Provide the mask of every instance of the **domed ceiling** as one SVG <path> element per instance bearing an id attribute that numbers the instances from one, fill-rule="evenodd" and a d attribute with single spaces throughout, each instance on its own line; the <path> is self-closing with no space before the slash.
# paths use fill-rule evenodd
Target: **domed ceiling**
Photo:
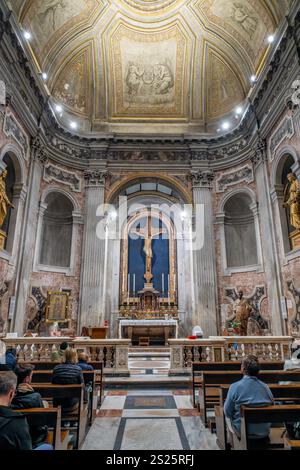
<path id="1" fill-rule="evenodd" d="M 10 4 L 16 15 L 22 29 L 32 34 L 29 44 L 35 64 L 40 72 L 47 73 L 46 85 L 52 98 L 53 110 L 56 104 L 63 105 L 63 113 L 55 111 L 59 122 L 67 127 L 71 119 L 77 123 L 79 132 L 168 132 L 215 132 L 224 118 L 232 115 L 237 105 L 245 105 L 247 95 L 251 87 L 250 76 L 258 73 L 263 63 L 268 46 L 267 36 L 275 33 L 289 6 L 288 0 L 55 0 L 11 0 Z"/>

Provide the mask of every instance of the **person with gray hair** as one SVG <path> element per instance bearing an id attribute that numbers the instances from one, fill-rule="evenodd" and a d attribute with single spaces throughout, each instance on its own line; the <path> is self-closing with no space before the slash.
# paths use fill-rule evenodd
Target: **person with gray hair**
<path id="1" fill-rule="evenodd" d="M 0 372 L 0 450 L 32 450 L 32 444 L 28 424 L 25 416 L 10 409 L 10 406 L 16 390 L 17 384 L 17 376 L 12 372 Z"/>

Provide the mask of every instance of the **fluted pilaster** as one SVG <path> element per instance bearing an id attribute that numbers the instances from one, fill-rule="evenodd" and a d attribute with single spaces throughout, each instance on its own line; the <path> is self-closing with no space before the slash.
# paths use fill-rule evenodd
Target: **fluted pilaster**
<path id="1" fill-rule="evenodd" d="M 202 223 L 204 227 L 204 246 L 194 251 L 195 292 L 195 309 L 193 323 L 201 326 L 206 336 L 217 334 L 217 303 L 215 251 L 214 243 L 213 220 L 212 195 L 211 189 L 214 176 L 213 172 L 209 170 L 200 170 L 191 174 L 193 185 L 193 195 L 195 210 L 198 210 L 196 205 L 203 205 L 203 211 L 204 219 Z M 196 227 L 197 231 L 200 228 Z"/>

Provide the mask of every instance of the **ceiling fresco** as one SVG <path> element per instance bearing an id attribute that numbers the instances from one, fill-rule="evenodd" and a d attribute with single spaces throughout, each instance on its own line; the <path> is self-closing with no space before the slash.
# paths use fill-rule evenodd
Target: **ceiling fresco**
<path id="1" fill-rule="evenodd" d="M 82 131 L 146 131 L 157 130 L 160 122 L 173 126 L 176 133 L 207 129 L 215 130 L 220 120 L 232 113 L 235 107 L 244 103 L 251 86 L 249 77 L 260 68 L 268 47 L 267 36 L 274 33 L 290 7 L 287 0 L 162 0 L 10 0 L 10 4 L 22 29 L 31 32 L 30 47 L 34 61 L 39 71 L 47 73 L 47 86 L 54 102 L 62 104 L 67 115 L 77 118 Z"/>

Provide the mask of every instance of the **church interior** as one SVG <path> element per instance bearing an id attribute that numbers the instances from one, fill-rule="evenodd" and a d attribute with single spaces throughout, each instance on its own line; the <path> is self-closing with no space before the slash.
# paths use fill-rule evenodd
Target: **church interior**
<path id="1" fill-rule="evenodd" d="M 32 423 L 49 426 L 45 442 L 55 450 L 247 450 L 259 445 L 278 450 L 300 449 L 300 4 L 299 0 L 1 0 L 0 5 L 0 357 L 0 424 L 10 409 L 16 398 L 5 402 L 3 390 L 31 387 L 47 405 L 26 410 L 24 423 L 32 432 Z M 66 365 L 78 371 L 77 356 L 83 364 L 80 382 L 55 381 L 56 370 Z M 238 411 L 241 428 L 237 428 L 230 412 L 235 389 L 241 394 Z M 262 429 L 268 423 L 268 435 L 254 434 L 254 427 Z M 71 413 L 63 404 L 62 399 L 75 401 Z M 244 402 L 238 381 L 247 389 L 249 397 Z M 0 427 L 0 450 L 6 446 Z"/>

